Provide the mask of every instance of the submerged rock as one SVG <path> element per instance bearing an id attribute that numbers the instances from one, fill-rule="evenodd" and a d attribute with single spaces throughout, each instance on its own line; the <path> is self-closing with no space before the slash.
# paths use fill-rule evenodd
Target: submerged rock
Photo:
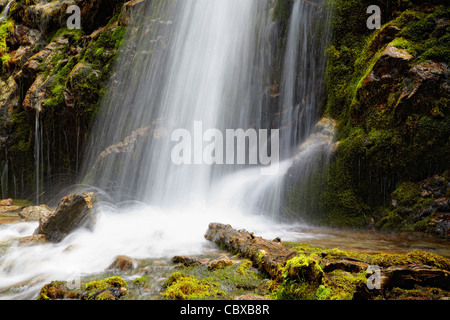
<path id="1" fill-rule="evenodd" d="M 46 239 L 45 235 L 40 234 L 38 235 L 34 235 L 26 237 L 21 238 L 19 243 L 22 245 L 35 245 L 44 244 L 46 243 Z"/>
<path id="2" fill-rule="evenodd" d="M 65 197 L 60 201 L 57 208 L 54 213 L 43 217 L 41 217 L 39 226 L 35 231 L 35 235 L 41 234 L 45 235 L 48 241 L 55 242 L 59 242 L 76 229 L 83 228 L 91 229 L 95 223 L 93 210 L 93 205 L 96 201 L 95 193 L 84 193 L 80 194 L 72 194 Z"/>

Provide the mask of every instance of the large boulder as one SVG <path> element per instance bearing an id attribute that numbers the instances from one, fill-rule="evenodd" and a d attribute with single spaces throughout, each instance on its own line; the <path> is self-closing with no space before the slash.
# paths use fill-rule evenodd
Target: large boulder
<path id="1" fill-rule="evenodd" d="M 95 223 L 93 210 L 93 206 L 96 201 L 95 193 L 76 193 L 64 197 L 59 203 L 57 208 L 53 214 L 44 216 L 40 219 L 38 228 L 35 231 L 34 235 L 41 234 L 45 235 L 46 239 L 51 242 L 59 242 L 76 229 L 83 228 L 92 229 Z"/>

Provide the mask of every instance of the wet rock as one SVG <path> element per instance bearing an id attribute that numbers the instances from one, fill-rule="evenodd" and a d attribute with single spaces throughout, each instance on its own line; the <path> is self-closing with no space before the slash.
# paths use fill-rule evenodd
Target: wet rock
<path id="1" fill-rule="evenodd" d="M 85 285 L 85 290 L 82 294 L 81 299 L 84 300 L 118 300 L 126 294 L 128 290 L 128 286 L 126 282 L 123 278 L 115 276 L 117 277 L 111 277 L 103 280 L 93 281 Z"/>
<path id="2" fill-rule="evenodd" d="M 96 197 L 94 193 L 83 193 L 81 194 L 72 194 L 65 197 L 60 201 L 55 212 L 40 219 L 39 226 L 35 231 L 35 235 L 41 234 L 45 235 L 48 241 L 53 242 L 59 242 L 76 229 L 83 228 L 91 229 L 95 223 L 93 209 L 93 205 L 96 201 Z"/>
<path id="3" fill-rule="evenodd" d="M 121 16 L 119 21 L 119 25 L 124 26 L 126 26 L 133 23 L 140 15 L 141 17 L 144 12 L 145 7 L 146 3 L 146 0 L 133 0 L 125 3 L 122 8 Z"/>
<path id="4" fill-rule="evenodd" d="M 438 212 L 446 212 L 450 213 L 450 200 L 447 198 L 443 197 L 435 200 L 431 203 L 431 206 Z"/>
<path id="5" fill-rule="evenodd" d="M 403 266 L 394 266 L 381 270 L 381 286 L 383 290 L 396 287 L 407 289 L 411 289 L 417 285 L 425 287 L 431 287 L 440 288 L 446 290 L 450 290 L 450 272 L 444 270 L 436 269 L 426 265 L 407 265 Z"/>
<path id="6" fill-rule="evenodd" d="M 107 269 L 109 270 L 113 270 L 126 271 L 131 270 L 135 268 L 137 264 L 137 261 L 128 257 L 122 256 L 117 256 L 115 260 Z"/>
<path id="7" fill-rule="evenodd" d="M 123 0 L 98 0 L 94 1 L 90 0 L 78 0 L 77 3 L 81 10 L 81 22 L 83 29 L 87 32 L 91 32 L 99 27 L 107 24 L 109 20 L 113 15 L 114 11 L 119 4 L 123 3 Z"/>
<path id="8" fill-rule="evenodd" d="M 14 213 L 18 215 L 18 214 L 22 207 L 14 205 L 7 205 L 3 206 L 0 206 L 0 213 Z"/>
<path id="9" fill-rule="evenodd" d="M 23 208 L 19 213 L 20 218 L 25 221 L 39 221 L 41 218 L 51 214 L 54 212 L 52 209 L 45 205 L 40 205 L 42 206 L 31 206 Z"/>
<path id="10" fill-rule="evenodd" d="M 35 245 L 44 244 L 46 243 L 46 239 L 45 235 L 41 235 L 34 235 L 26 237 L 21 238 L 19 242 L 22 245 Z"/>
<path id="11" fill-rule="evenodd" d="M 448 67 L 445 63 L 430 61 L 426 61 L 415 66 L 409 71 L 409 75 L 407 79 L 395 107 L 395 112 L 397 117 L 402 118 L 411 113 L 420 109 L 433 113 L 432 105 L 426 102 L 431 101 L 437 96 L 445 95 L 448 85 L 448 79 L 450 75 L 450 71 Z"/>
<path id="12" fill-rule="evenodd" d="M 87 90 L 83 87 L 85 87 L 87 83 L 98 83 L 100 80 L 100 71 L 94 69 L 92 66 L 85 62 L 79 62 L 73 69 L 69 75 L 67 85 L 64 92 L 64 97 L 65 105 L 69 108 L 73 109 L 76 105 L 80 103 L 80 99 L 81 99 L 85 96 L 83 90 Z"/>
<path id="13" fill-rule="evenodd" d="M 392 77 L 396 77 L 402 74 L 406 69 L 413 56 L 408 53 L 406 49 L 400 49 L 390 44 L 386 48 L 374 66 L 372 71 L 375 77 L 381 78 Z"/>
<path id="14" fill-rule="evenodd" d="M 422 189 L 421 197 L 427 197 L 431 196 L 434 198 L 440 198 L 446 195 L 447 191 L 449 188 L 443 177 L 438 175 L 434 175 L 434 176 L 423 181 L 420 185 Z"/>
<path id="15" fill-rule="evenodd" d="M 222 269 L 227 267 L 233 265 L 233 262 L 226 256 L 222 256 L 220 257 L 209 262 L 208 261 L 207 268 L 207 269 L 211 271 L 219 269 Z"/>
<path id="16" fill-rule="evenodd" d="M 110 161 L 119 162 L 125 161 L 125 162 L 134 160 L 133 153 L 138 149 L 143 147 L 148 140 L 149 135 L 152 134 L 151 126 L 147 126 L 149 127 L 140 128 L 134 131 L 122 141 L 110 146 L 100 153 L 95 162 L 90 172 L 85 179 L 84 183 L 89 184 L 101 178 L 101 171 L 104 166 Z"/>
<path id="17" fill-rule="evenodd" d="M 393 40 L 394 40 L 397 35 L 401 30 L 397 27 L 392 25 L 387 25 L 381 29 L 377 34 L 373 41 L 371 41 L 370 46 L 370 51 L 375 52 L 379 51 L 382 47 Z"/>
<path id="18" fill-rule="evenodd" d="M 19 105 L 19 88 L 13 76 L 10 76 L 7 80 L 0 79 L 0 104 L 2 108 L 5 113 L 9 113 L 9 110 L 11 110 Z"/>
<path id="19" fill-rule="evenodd" d="M 187 267 L 203 265 L 208 262 L 208 259 L 201 259 L 196 257 L 182 256 L 174 256 L 172 260 L 173 263 L 181 264 Z"/>
<path id="20" fill-rule="evenodd" d="M 12 206 L 13 204 L 13 200 L 11 199 L 5 199 L 0 201 L 0 206 Z"/>
<path id="21" fill-rule="evenodd" d="M 67 285 L 66 281 L 52 281 L 51 283 L 44 285 L 39 294 L 36 300 L 58 300 L 75 299 L 79 299 L 80 295 L 70 290 Z"/>
<path id="22" fill-rule="evenodd" d="M 397 78 L 407 70 L 409 62 L 414 58 L 404 49 L 399 49 L 394 46 L 390 44 L 386 48 L 380 57 L 375 64 L 372 70 L 363 82 L 363 86 L 364 86 L 371 82 L 378 82 L 382 80 L 388 79 Z"/>

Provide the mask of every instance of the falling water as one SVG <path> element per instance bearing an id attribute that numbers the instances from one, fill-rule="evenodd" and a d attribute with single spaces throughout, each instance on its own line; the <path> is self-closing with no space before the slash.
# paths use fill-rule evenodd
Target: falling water
<path id="1" fill-rule="evenodd" d="M 3 10 L 3 11 L 0 16 L 0 22 L 4 20 L 8 17 L 10 9 L 11 4 L 16 0 L 13 0 L 11 1 L 7 4 Z"/>
<path id="2" fill-rule="evenodd" d="M 150 136 L 156 137 L 147 141 L 133 153 L 133 158 L 123 158 L 119 168 L 117 159 L 107 160 L 95 175 L 96 186 L 106 190 L 113 184 L 121 196 L 128 194 L 133 198 L 147 203 L 160 205 L 186 202 L 198 196 L 202 198 L 208 190 L 212 179 L 223 176 L 223 171 L 230 171 L 229 167 L 200 165 L 174 166 L 171 157 L 171 151 L 174 146 L 170 136 L 175 129 L 182 128 L 194 134 L 194 121 L 201 122 L 204 130 L 214 128 L 223 132 L 227 129 L 261 129 L 261 101 L 263 94 L 263 74 L 269 49 L 267 28 L 270 16 L 267 6 L 269 1 L 252 0 L 248 1 L 231 0 L 225 1 L 193 0 L 176 2 L 176 9 L 169 14 L 168 21 L 159 21 L 150 25 L 150 31 L 145 29 L 134 39 L 140 46 L 131 63 L 119 71 L 119 79 L 127 79 L 130 68 L 132 73 L 130 80 L 121 82 L 117 90 L 122 95 L 107 101 L 94 129 L 85 171 L 90 172 L 92 164 L 105 147 L 120 141 L 134 130 L 150 126 Z M 106 137 L 105 143 L 97 144 L 99 136 Z M 161 43 L 167 43 L 170 50 L 162 48 Z M 148 41 L 152 34 L 155 40 Z"/>
<path id="3" fill-rule="evenodd" d="M 40 124 L 40 107 L 37 107 L 35 113 L 35 144 L 34 148 L 35 158 L 35 170 L 36 196 L 35 200 L 37 205 L 41 204 L 40 203 L 40 195 L 42 186 L 43 174 L 43 170 L 42 166 L 43 162 L 43 156 L 42 152 L 43 148 L 43 141 L 41 137 L 43 136 L 42 130 L 42 126 Z"/>
<path id="4" fill-rule="evenodd" d="M 62 243 L 28 247 L 13 245 L 0 259 L 0 294 L 10 298 L 33 298 L 42 284 L 55 279 L 65 280 L 75 272 L 82 274 L 101 272 L 119 255 L 141 258 L 170 256 L 176 254 L 198 254 L 208 247 L 203 235 L 209 223 L 214 221 L 228 223 L 237 228 L 247 228 L 264 237 L 283 236 L 284 241 L 293 236 L 288 226 L 275 222 L 280 208 L 285 174 L 304 157 L 308 161 L 314 161 L 316 153 L 325 150 L 314 145 L 330 145 L 333 138 L 305 140 L 314 130 L 320 110 L 320 102 L 316 96 L 320 91 L 325 41 L 314 29 L 318 21 L 324 20 L 325 9 L 295 0 L 290 21 L 283 71 L 278 80 L 281 84 L 280 101 L 268 101 L 266 89 L 271 83 L 273 49 L 278 43 L 270 0 L 186 0 L 182 1 L 149 1 L 145 17 L 129 30 L 129 42 L 118 61 L 118 66 L 92 132 L 80 171 L 84 172 L 83 184 L 95 189 L 106 202 L 100 203 L 94 232 L 78 231 L 68 236 Z M 214 129 L 224 133 L 227 129 L 282 130 L 282 155 L 277 175 L 262 176 L 257 165 L 175 165 L 170 156 L 175 143 L 170 139 L 174 130 L 182 128 L 195 135 L 194 123 L 202 123 L 203 130 Z M 0 227 L 0 240 L 12 239 L 31 234 L 37 223 L 29 223 L 6 229 Z M 277 118 L 268 110 L 275 105 L 282 117 Z M 39 124 L 37 114 L 36 131 L 36 148 L 40 145 L 38 140 Z M 37 171 L 40 157 L 36 149 Z"/>

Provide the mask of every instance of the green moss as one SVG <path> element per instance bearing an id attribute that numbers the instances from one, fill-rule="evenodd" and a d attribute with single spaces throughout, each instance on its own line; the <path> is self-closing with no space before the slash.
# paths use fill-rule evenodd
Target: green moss
<path id="1" fill-rule="evenodd" d="M 289 19 L 291 11 L 292 1 L 293 0 L 276 0 L 273 11 L 272 15 L 272 19 L 287 22 Z"/>
<path id="2" fill-rule="evenodd" d="M 132 280 L 132 282 L 136 287 L 140 288 L 144 286 L 148 281 L 149 280 L 148 276 L 143 276 Z"/>
<path id="3" fill-rule="evenodd" d="M 36 300 L 54 300 L 75 299 L 79 299 L 79 293 L 75 291 L 72 291 L 68 289 L 66 281 L 52 281 L 50 284 L 44 285 L 37 297 Z"/>
<path id="4" fill-rule="evenodd" d="M 164 285 L 165 291 L 161 293 L 165 299 L 174 300 L 192 300 L 209 299 L 216 298 L 224 294 L 224 291 L 214 283 L 212 283 L 202 280 L 198 280 L 197 278 L 177 272 L 175 272 L 165 281 Z"/>
<path id="5" fill-rule="evenodd" d="M 11 35 L 14 29 L 14 22 L 11 20 L 6 20 L 6 22 L 1 22 L 0 25 L 0 48 L 1 66 L 2 66 L 1 70 L 2 72 L 0 74 L 6 72 L 7 69 L 10 62 L 12 58 L 9 53 L 9 49 L 6 42 L 7 38 Z"/>
<path id="6" fill-rule="evenodd" d="M 417 184 L 409 182 L 404 182 L 392 193 L 392 197 L 397 200 L 399 205 L 406 206 L 411 206 L 415 204 L 420 196 L 421 189 L 420 188 Z"/>
<path id="7" fill-rule="evenodd" d="M 323 271 L 320 265 L 320 259 L 316 254 L 308 255 L 302 254 L 291 259 L 286 262 L 284 266 L 280 267 L 280 273 L 285 281 L 286 279 L 304 282 L 312 282 L 320 284 L 322 280 L 323 275 Z"/>
<path id="8" fill-rule="evenodd" d="M 72 42 L 78 42 L 84 34 L 83 30 L 81 29 L 74 29 L 62 28 L 58 30 L 57 30 L 55 34 L 53 36 L 50 41 L 51 42 L 55 41 L 57 39 L 62 36 L 68 37 Z"/>
<path id="9" fill-rule="evenodd" d="M 404 300 L 413 298 L 417 298 L 421 300 L 436 300 L 447 299 L 450 295 L 450 291 L 446 290 L 443 290 L 439 288 L 435 288 L 415 286 L 415 289 L 408 289 L 394 288 L 387 293 L 386 296 L 388 299 L 399 300 Z"/>
<path id="10" fill-rule="evenodd" d="M 338 1 L 332 1 L 335 8 L 333 20 L 334 33 L 332 43 L 327 51 L 328 61 L 326 76 L 327 88 L 327 106 L 326 113 L 338 121 L 338 138 L 340 142 L 335 159 L 331 166 L 314 177 L 314 204 L 306 209 L 317 222 L 335 226 L 366 226 L 372 217 L 385 216 L 379 225 L 397 225 L 404 218 L 403 213 L 395 211 L 388 214 L 384 209 L 390 205 L 390 195 L 401 181 L 419 181 L 434 173 L 440 173 L 448 169 L 450 123 L 448 108 L 449 98 L 445 91 L 437 89 L 418 97 L 417 106 L 407 108 L 407 115 L 401 116 L 396 106 L 405 88 L 412 85 L 407 69 L 398 78 L 364 83 L 387 45 L 391 44 L 400 49 L 404 49 L 413 56 L 408 69 L 428 59 L 449 64 L 449 25 L 445 22 L 450 13 L 448 6 L 430 5 L 422 8 L 409 1 L 388 1 L 383 4 L 383 27 L 379 30 L 367 30 L 365 23 L 367 16 L 365 10 L 371 3 L 364 1 Z M 294 187 L 290 196 L 291 211 L 298 211 L 298 191 Z M 424 229 L 420 221 L 411 218 L 408 229 Z M 418 203 L 418 208 L 427 203 Z"/>
<path id="11" fill-rule="evenodd" d="M 240 265 L 236 271 L 236 273 L 240 274 L 241 275 L 246 275 L 250 273 L 251 272 L 250 269 L 251 268 L 253 264 L 251 260 L 245 259 Z"/>
<path id="12" fill-rule="evenodd" d="M 89 300 L 93 299 L 94 300 L 115 300 L 118 299 L 110 293 L 108 289 L 115 288 L 119 289 L 123 288 L 127 289 L 128 285 L 126 281 L 122 278 L 118 276 L 114 276 L 101 280 L 96 280 L 85 284 L 84 289 L 87 294 L 87 299 Z"/>
<path id="13" fill-rule="evenodd" d="M 34 204 L 31 201 L 22 199 L 13 199 L 13 205 L 17 206 L 26 207 L 31 206 Z"/>

